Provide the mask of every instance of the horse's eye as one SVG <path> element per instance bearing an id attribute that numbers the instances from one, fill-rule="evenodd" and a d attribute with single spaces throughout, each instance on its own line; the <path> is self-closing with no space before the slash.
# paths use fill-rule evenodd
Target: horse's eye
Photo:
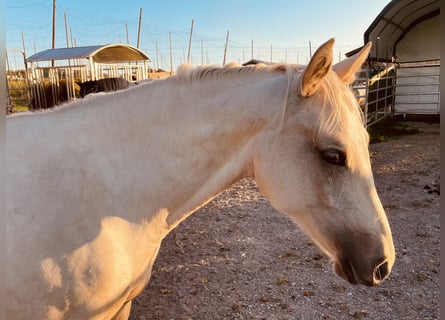
<path id="1" fill-rule="evenodd" d="M 346 165 L 346 156 L 344 152 L 336 150 L 325 150 L 327 151 L 322 151 L 321 154 L 322 158 L 328 163 L 333 165 L 344 166 Z"/>

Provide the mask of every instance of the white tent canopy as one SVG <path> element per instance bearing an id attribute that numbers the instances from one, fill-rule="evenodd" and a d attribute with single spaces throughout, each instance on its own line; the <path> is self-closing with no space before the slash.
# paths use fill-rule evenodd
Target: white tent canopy
<path id="1" fill-rule="evenodd" d="M 392 109 L 395 114 L 412 114 L 435 115 L 440 113 L 440 93 L 439 89 L 440 81 L 440 0 L 392 0 L 380 13 L 366 31 L 364 35 L 364 42 L 373 41 L 373 46 L 369 59 L 373 68 L 391 68 L 395 65 L 395 77 L 390 91 L 392 95 Z"/>
<path id="2" fill-rule="evenodd" d="M 65 68 L 61 73 L 70 74 L 74 72 L 78 72 L 82 81 L 91 80 L 96 80 L 109 77 L 122 77 L 130 81 L 147 79 L 148 73 L 148 64 L 151 60 L 150 57 L 140 50 L 129 45 L 121 44 L 108 44 L 106 45 L 97 45 L 77 47 L 48 49 L 37 53 L 27 58 L 26 62 L 30 64 L 31 69 L 43 69 L 37 65 L 39 62 L 52 61 L 63 61 L 56 66 L 53 62 L 52 67 L 56 73 L 56 68 Z M 82 62 L 83 59 L 86 63 Z"/>
<path id="3" fill-rule="evenodd" d="M 427 61 L 436 60 L 440 60 L 440 35 L 439 31 L 440 27 L 439 21 L 440 16 L 435 16 L 416 25 L 396 44 L 395 52 L 396 60 L 400 62 Z"/>
<path id="4" fill-rule="evenodd" d="M 107 45 L 98 45 L 78 47 L 49 49 L 37 53 L 31 56 L 26 59 L 27 62 L 33 62 L 57 60 L 84 59 L 92 59 L 93 62 L 100 63 L 110 63 L 134 61 L 152 61 L 145 53 L 138 49 L 128 45 L 120 44 L 109 44 Z"/>
<path id="5" fill-rule="evenodd" d="M 150 57 L 140 50 L 132 46 L 121 44 L 108 44 L 66 48 L 48 49 L 37 53 L 25 59 L 27 66 L 27 77 L 30 85 L 32 109 L 46 108 L 74 99 L 79 96 L 79 83 L 109 78 L 122 78 L 128 81 L 139 81 L 147 79 L 149 75 L 148 63 L 151 61 Z"/>
<path id="6" fill-rule="evenodd" d="M 364 42 L 372 41 L 374 45 L 370 55 L 372 60 L 385 61 L 391 61 L 393 57 L 400 62 L 424 61 L 429 60 L 436 60 L 440 59 L 440 32 L 439 28 L 440 8 L 439 0 L 393 0 L 385 7 L 366 31 L 364 35 Z"/>

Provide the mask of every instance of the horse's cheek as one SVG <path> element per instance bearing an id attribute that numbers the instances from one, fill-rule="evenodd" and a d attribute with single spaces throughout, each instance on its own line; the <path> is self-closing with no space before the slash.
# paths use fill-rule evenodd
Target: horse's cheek
<path id="1" fill-rule="evenodd" d="M 319 198 L 317 194 L 311 191 L 316 189 L 320 182 L 317 176 L 319 174 L 317 169 L 307 170 L 308 166 L 303 163 L 308 164 L 311 160 L 310 156 L 302 161 L 302 157 L 297 157 L 297 152 L 285 152 L 280 154 L 276 149 L 272 157 L 262 158 L 255 163 L 255 179 L 261 191 L 276 209 L 284 213 L 291 215 L 306 211 L 307 208 L 316 206 L 317 199 Z"/>

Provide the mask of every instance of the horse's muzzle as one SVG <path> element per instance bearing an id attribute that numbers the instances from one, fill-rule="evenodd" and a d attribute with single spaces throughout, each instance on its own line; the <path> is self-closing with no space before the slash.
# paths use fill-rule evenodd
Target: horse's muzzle
<path id="1" fill-rule="evenodd" d="M 390 273 L 390 268 L 389 263 L 387 259 L 383 258 L 378 260 L 378 262 L 374 264 L 373 268 L 369 268 L 369 272 L 363 272 L 363 268 L 361 269 L 353 264 L 350 259 L 342 259 L 341 262 L 334 262 L 334 270 L 336 274 L 346 280 L 352 284 L 360 284 L 368 286 L 375 286 L 379 285 L 382 281 L 386 279 Z"/>

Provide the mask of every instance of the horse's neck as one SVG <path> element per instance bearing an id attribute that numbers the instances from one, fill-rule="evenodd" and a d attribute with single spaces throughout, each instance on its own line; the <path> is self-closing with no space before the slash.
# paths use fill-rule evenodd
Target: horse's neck
<path id="1" fill-rule="evenodd" d="M 255 85 L 251 83 L 245 86 L 224 90 L 215 84 L 202 82 L 193 84 L 174 83 L 172 88 L 166 83 L 148 87 L 146 94 L 134 95 L 140 97 L 139 117 L 134 121 L 142 121 L 134 126 L 144 129 L 141 137 L 148 146 L 144 155 L 139 153 L 138 157 L 145 157 L 139 172 L 151 186 L 144 186 L 150 189 L 149 201 L 145 205 L 150 206 L 150 211 L 155 213 L 161 210 L 168 210 L 168 224 L 174 226 L 200 206 L 241 178 L 249 175 L 251 157 L 250 146 L 255 137 L 271 123 L 272 106 L 266 107 L 266 103 L 280 105 L 284 97 L 275 91 L 277 98 L 269 98 L 274 95 L 262 88 L 265 84 L 260 81 Z M 276 118 L 279 118 L 279 111 L 275 110 Z M 141 194 L 148 191 L 140 189 Z"/>
<path id="2" fill-rule="evenodd" d="M 248 83 L 229 84 L 227 88 L 221 88 L 217 81 L 187 84 L 173 80 L 139 86 L 129 90 L 80 100 L 77 105 L 36 118 L 16 119 L 9 127 L 10 135 L 20 137 L 21 142 L 11 145 L 11 154 L 16 154 L 19 159 L 26 150 L 35 149 L 36 141 L 51 139 L 50 143 L 37 143 L 38 147 L 32 156 L 37 160 L 29 162 L 29 172 L 42 172 L 42 176 L 55 177 L 65 174 L 63 170 L 68 170 L 76 183 L 82 183 L 86 189 L 68 185 L 61 180 L 54 181 L 54 187 L 62 198 L 69 193 L 72 207 L 82 211 L 94 207 L 96 211 L 79 213 L 83 216 L 100 218 L 108 215 L 117 216 L 132 222 L 150 221 L 161 212 L 166 216 L 168 228 L 173 228 L 195 210 L 242 177 L 248 176 L 252 158 L 251 146 L 256 137 L 272 126 L 278 125 L 286 80 L 282 77 L 268 78 Z M 60 217 L 59 221 L 71 221 L 76 215 L 67 210 L 65 220 Z M 55 207 L 47 217 L 61 215 L 59 208 Z M 11 165 L 11 173 L 15 178 L 21 173 L 16 168 Z M 45 204 L 58 197 L 54 195 L 49 199 L 41 199 Z M 26 203 L 17 192 L 17 203 Z M 35 189 L 41 188 L 39 181 L 32 182 Z M 25 181 L 31 175 L 23 173 Z M 29 127 L 27 135 L 22 130 Z"/>

